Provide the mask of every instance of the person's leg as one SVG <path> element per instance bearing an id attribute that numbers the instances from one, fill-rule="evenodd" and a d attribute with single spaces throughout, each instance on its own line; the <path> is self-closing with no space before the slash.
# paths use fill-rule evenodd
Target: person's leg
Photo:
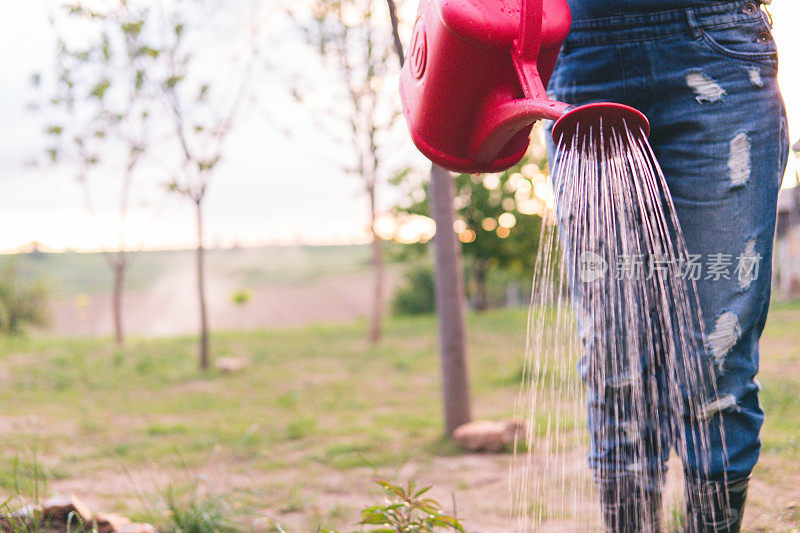
<path id="1" fill-rule="evenodd" d="M 652 67 L 660 69 L 653 103 L 646 112 L 652 123 L 652 142 L 667 179 L 690 254 L 698 255 L 703 267 L 696 284 L 704 321 L 704 345 L 716 371 L 717 395 L 704 400 L 694 417 L 687 417 L 685 431 L 688 519 L 690 531 L 738 531 L 749 476 L 760 454 L 759 431 L 764 417 L 757 398 L 758 344 L 769 306 L 772 255 L 777 198 L 788 152 L 785 114 L 776 79 L 778 61 L 765 19 L 745 2 L 732 4 L 729 13 L 705 13 L 701 10 L 687 10 L 688 35 L 649 43 L 647 56 Z M 693 440 L 699 417 L 709 424 L 711 454 L 696 454 L 700 446 Z"/>

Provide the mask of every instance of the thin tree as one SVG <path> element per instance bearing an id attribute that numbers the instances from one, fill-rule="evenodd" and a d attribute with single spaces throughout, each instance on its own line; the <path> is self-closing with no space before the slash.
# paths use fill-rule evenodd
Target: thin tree
<path id="1" fill-rule="evenodd" d="M 377 231 L 380 181 L 387 173 L 383 151 L 399 116 L 395 96 L 382 82 L 391 69 L 389 65 L 394 46 L 389 34 L 389 28 L 381 18 L 377 0 L 314 0 L 312 7 L 314 22 L 307 32 L 307 38 L 314 45 L 327 65 L 334 69 L 346 100 L 332 104 L 338 108 L 325 115 L 339 118 L 348 135 L 347 143 L 351 149 L 353 164 L 344 170 L 360 178 L 369 203 L 369 229 L 372 265 L 374 273 L 369 331 L 369 342 L 374 345 L 381 339 L 384 308 L 385 260 L 382 240 Z"/>
<path id="2" fill-rule="evenodd" d="M 149 145 L 152 101 L 147 90 L 148 76 L 159 53 L 145 41 L 147 15 L 145 10 L 133 7 L 125 0 L 105 4 L 105 10 L 92 9 L 79 3 L 59 5 L 51 16 L 52 27 L 58 35 L 55 74 L 50 95 L 45 106 L 49 121 L 45 128 L 49 138 L 47 153 L 51 162 L 61 164 L 72 170 L 83 191 L 84 205 L 98 226 L 108 223 L 100 218 L 97 212 L 97 195 L 93 193 L 93 185 L 106 185 L 109 178 L 117 181 L 116 204 L 117 232 L 116 249 L 108 250 L 101 243 L 102 255 L 112 273 L 112 319 L 115 342 L 121 346 L 124 341 L 123 300 L 129 257 L 127 226 L 134 180 Z M 71 42 L 61 36 L 78 23 L 82 29 L 81 38 Z M 34 86 L 40 86 L 41 76 L 37 74 L 32 79 Z"/>
<path id="3" fill-rule="evenodd" d="M 248 97 L 259 54 L 260 19 L 256 7 L 248 18 L 250 25 L 244 35 L 248 38 L 241 43 L 242 49 L 236 50 L 237 58 L 231 57 L 231 65 L 239 66 L 228 78 L 200 79 L 193 73 L 199 70 L 196 47 L 211 30 L 204 23 L 214 17 L 212 13 L 198 11 L 195 3 L 179 0 L 161 16 L 167 25 L 161 46 L 163 74 L 157 89 L 168 107 L 168 116 L 179 162 L 175 176 L 168 184 L 168 189 L 190 200 L 194 208 L 196 237 L 195 258 L 196 282 L 199 310 L 199 364 L 201 371 L 210 367 L 209 325 L 206 292 L 206 258 L 204 209 L 212 179 L 224 156 L 224 149 L 244 106 L 250 101 Z"/>
<path id="4" fill-rule="evenodd" d="M 471 421 L 470 388 L 467 365 L 467 354 L 463 313 L 465 299 L 462 272 L 461 248 L 454 229 L 455 215 L 454 201 L 455 195 L 450 172 L 432 163 L 430 175 L 430 214 L 436 224 L 436 235 L 434 241 L 436 302 L 439 327 L 441 368 L 445 422 L 445 433 L 450 436 L 458 427 Z M 404 62 L 403 46 L 400 38 L 397 8 L 394 0 L 387 0 L 392 27 L 393 42 L 400 65 Z"/>

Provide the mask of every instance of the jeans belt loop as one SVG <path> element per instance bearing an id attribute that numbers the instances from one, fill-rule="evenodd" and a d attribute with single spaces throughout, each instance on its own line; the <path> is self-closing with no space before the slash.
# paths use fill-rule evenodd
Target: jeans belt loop
<path id="1" fill-rule="evenodd" d="M 686 8 L 685 11 L 686 21 L 691 33 L 693 39 L 699 39 L 701 36 L 700 27 L 695 17 L 694 10 L 691 8 Z"/>

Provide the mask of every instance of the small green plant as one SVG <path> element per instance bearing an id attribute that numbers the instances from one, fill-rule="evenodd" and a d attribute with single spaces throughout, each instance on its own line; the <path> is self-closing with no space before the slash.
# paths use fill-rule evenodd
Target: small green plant
<path id="1" fill-rule="evenodd" d="M 435 294 L 434 275 L 432 267 L 428 265 L 420 265 L 411 268 L 405 275 L 406 280 L 404 284 L 397 289 L 394 295 L 392 303 L 393 310 L 396 315 L 414 315 L 432 313 L 435 309 Z"/>
<path id="2" fill-rule="evenodd" d="M 238 289 L 232 293 L 230 297 L 232 303 L 238 307 L 244 306 L 246 304 L 252 299 L 252 295 L 250 291 L 246 289 Z"/>
<path id="3" fill-rule="evenodd" d="M 678 500 L 675 504 L 669 507 L 667 511 L 667 525 L 666 530 L 670 532 L 677 532 L 685 530 L 685 516 L 682 501 Z"/>
<path id="4" fill-rule="evenodd" d="M 5 262 L 0 270 L 0 331 L 13 335 L 21 334 L 26 325 L 41 326 L 47 325 L 48 315 L 47 291 L 42 281 L 26 282 L 20 278 L 15 260 L 11 259 Z"/>
<path id="5" fill-rule="evenodd" d="M 197 490 L 180 490 L 171 485 L 166 488 L 164 496 L 171 523 L 167 530 L 176 533 L 204 533 L 227 532 L 235 531 L 228 518 L 230 511 L 224 500 L 220 497 L 202 494 Z"/>
<path id="6" fill-rule="evenodd" d="M 301 417 L 303 418 L 293 419 L 287 424 L 286 431 L 286 438 L 289 440 L 297 440 L 302 439 L 310 435 L 316 430 L 317 424 L 316 420 L 312 417 Z"/>
<path id="7" fill-rule="evenodd" d="M 439 503 L 431 499 L 422 497 L 432 488 L 428 486 L 417 491 L 412 480 L 405 489 L 386 481 L 377 481 L 383 488 L 387 494 L 387 499 L 384 505 L 371 506 L 362 510 L 362 519 L 359 525 L 370 526 L 375 526 L 369 531 L 387 533 L 417 533 L 430 532 L 440 529 L 451 530 L 463 532 L 463 527 L 457 518 L 445 514 Z"/>

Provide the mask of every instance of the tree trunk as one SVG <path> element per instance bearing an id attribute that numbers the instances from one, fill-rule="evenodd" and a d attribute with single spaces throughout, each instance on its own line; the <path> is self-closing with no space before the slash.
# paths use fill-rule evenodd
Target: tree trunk
<path id="1" fill-rule="evenodd" d="M 466 360 L 466 347 L 464 335 L 463 315 L 464 301 L 460 248 L 453 226 L 455 217 L 453 204 L 454 198 L 453 180 L 447 170 L 432 164 L 430 190 L 431 214 L 436 223 L 437 231 L 434 239 L 436 295 L 437 312 L 439 324 L 443 399 L 445 418 L 445 432 L 450 436 L 457 427 L 471 421 L 470 390 Z"/>
<path id="2" fill-rule="evenodd" d="M 384 266 L 382 242 L 375 230 L 376 216 L 376 205 L 375 192 L 374 187 L 369 190 L 371 214 L 370 218 L 372 242 L 371 241 L 372 260 L 374 272 L 374 280 L 372 310 L 370 321 L 369 340 L 371 345 L 376 345 L 380 340 L 382 336 L 382 320 L 384 303 L 383 298 L 384 272 Z"/>
<path id="3" fill-rule="evenodd" d="M 205 287 L 205 258 L 202 204 L 202 199 L 195 200 L 197 232 L 196 267 L 198 296 L 200 315 L 199 368 L 204 371 L 208 369 L 210 364 L 209 349 L 209 339 Z"/>
<path id="4" fill-rule="evenodd" d="M 127 263 L 126 255 L 124 251 L 118 251 L 113 260 L 112 313 L 115 343 L 118 347 L 122 346 L 124 342 L 123 311 L 123 296 Z"/>
<path id="5" fill-rule="evenodd" d="M 437 232 L 434 240 L 435 262 L 436 300 L 440 340 L 440 355 L 442 367 L 443 398 L 445 417 L 445 433 L 450 436 L 458 426 L 471 421 L 470 394 L 466 362 L 466 348 L 463 317 L 464 299 L 460 247 L 453 226 L 455 218 L 454 205 L 454 189 L 452 179 L 446 170 L 432 164 L 430 193 L 431 215 L 436 224 Z M 404 59 L 403 48 L 399 36 L 398 22 L 394 0 L 387 0 L 392 26 L 395 49 L 401 66 Z"/>

